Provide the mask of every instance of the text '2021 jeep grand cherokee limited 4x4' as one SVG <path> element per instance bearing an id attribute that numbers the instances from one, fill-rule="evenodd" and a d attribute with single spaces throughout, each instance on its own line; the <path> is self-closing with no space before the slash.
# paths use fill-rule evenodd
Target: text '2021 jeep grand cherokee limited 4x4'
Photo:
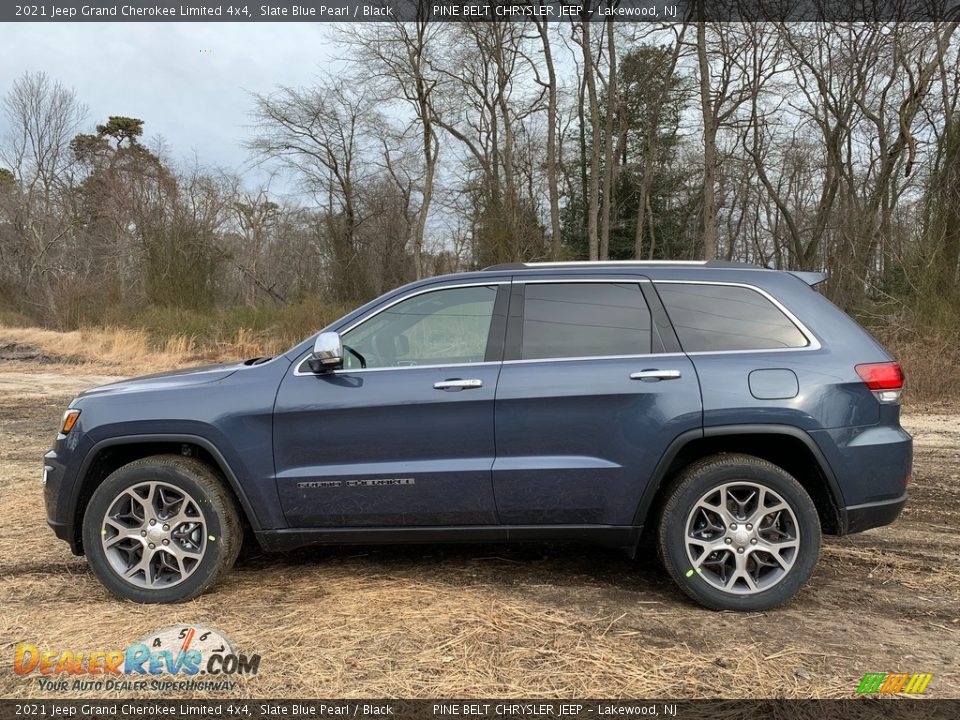
<path id="1" fill-rule="evenodd" d="M 655 531 L 663 564 L 682 590 L 710 609 L 767 609 L 791 598 L 813 573 L 822 533 L 845 534 L 893 522 L 905 503 L 912 462 L 912 439 L 900 426 L 901 367 L 859 325 L 810 287 L 823 277 L 721 262 L 514 264 L 425 280 L 386 293 L 279 357 L 127 380 L 85 392 L 71 403 L 43 471 L 49 524 L 78 553 L 85 553 L 98 578 L 117 595 L 141 602 L 178 602 L 197 596 L 226 574 L 237 556 L 247 525 L 264 549 L 281 550 L 318 543 L 582 540 L 635 550 L 644 525 Z"/>

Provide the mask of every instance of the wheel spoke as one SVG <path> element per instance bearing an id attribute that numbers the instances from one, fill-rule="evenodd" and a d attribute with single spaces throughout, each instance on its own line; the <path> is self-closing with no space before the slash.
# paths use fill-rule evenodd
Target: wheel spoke
<path id="1" fill-rule="evenodd" d="M 127 490 L 125 494 L 142 508 L 145 522 L 156 518 L 156 513 L 153 503 L 154 483 L 136 486 Z M 138 491 L 146 489 L 146 495 L 141 495 Z"/>
<path id="2" fill-rule="evenodd" d="M 702 552 L 694 560 L 694 567 L 700 566 L 705 558 L 714 552 L 729 550 L 723 539 L 711 541 L 702 541 L 690 538 L 687 544 L 702 547 Z"/>
<path id="3" fill-rule="evenodd" d="M 728 495 L 737 509 L 734 516 L 737 521 L 745 521 L 747 518 L 747 509 L 758 493 L 754 488 L 748 491 L 742 491 L 739 495 L 728 491 Z"/>
<path id="4" fill-rule="evenodd" d="M 718 506 L 708 502 L 705 498 L 698 502 L 696 507 L 706 512 L 719 516 L 726 528 L 730 523 L 736 521 L 727 508 L 725 492 L 721 496 L 721 501 Z"/>
<path id="5" fill-rule="evenodd" d="M 104 546 L 107 548 L 112 547 L 122 541 L 132 538 L 140 540 L 140 532 L 139 528 L 132 528 L 125 526 L 111 518 L 107 518 L 104 523 L 115 530 L 116 534 L 112 536 L 108 536 L 104 535 Z"/>
<path id="6" fill-rule="evenodd" d="M 782 541 L 771 541 L 767 539 L 759 539 L 757 546 L 772 553 L 778 553 L 784 550 L 799 547 L 799 540 L 795 539 L 791 539 Z"/>
<path id="7" fill-rule="evenodd" d="M 778 501 L 776 504 L 768 507 L 758 507 L 751 517 L 751 522 L 759 526 L 768 518 L 789 510 L 789 506 L 782 501 Z"/>
<path id="8" fill-rule="evenodd" d="M 180 525 L 190 522 L 196 522 L 202 517 L 199 511 L 191 501 L 184 500 L 180 505 L 179 509 L 176 514 L 164 521 L 169 525 L 172 531 L 177 529 Z"/>
<path id="9" fill-rule="evenodd" d="M 780 543 L 759 542 L 756 549 L 772 557 L 785 572 L 793 565 L 793 558 L 788 559 L 784 558 L 782 554 L 785 550 L 799 548 L 799 541 L 793 540 Z"/>
<path id="10" fill-rule="evenodd" d="M 145 549 L 141 560 L 136 563 L 129 566 L 123 574 L 124 578 L 132 579 L 138 572 L 144 572 L 146 578 L 149 572 L 149 561 L 152 554 Z"/>
<path id="11" fill-rule="evenodd" d="M 733 590 L 738 581 L 743 581 L 747 586 L 748 590 L 753 591 L 757 591 L 757 586 L 755 581 L 748 571 L 746 563 L 748 556 L 744 553 L 735 553 L 735 571 L 729 578 L 724 589 Z"/>
<path id="12" fill-rule="evenodd" d="M 203 553 L 185 549 L 174 542 L 164 548 L 164 549 L 178 559 L 189 559 L 198 561 L 203 558 Z"/>

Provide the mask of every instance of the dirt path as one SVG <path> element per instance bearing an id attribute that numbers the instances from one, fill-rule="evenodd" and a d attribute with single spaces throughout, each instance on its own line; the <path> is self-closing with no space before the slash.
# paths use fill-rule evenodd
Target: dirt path
<path id="1" fill-rule="evenodd" d="M 26 371 L 0 367 L 0 697 L 44 696 L 35 679 L 15 676 L 10 670 L 15 643 L 25 641 L 53 649 L 95 650 L 119 649 L 157 629 L 181 623 L 199 623 L 222 630 L 242 650 L 263 655 L 259 676 L 243 681 L 243 693 L 264 697 L 478 697 L 489 696 L 670 697 L 850 697 L 864 672 L 933 672 L 928 697 L 960 697 L 960 580 L 959 415 L 907 412 L 905 424 L 916 436 L 916 459 L 911 502 L 898 524 L 845 539 L 826 538 L 821 560 L 807 588 L 789 606 L 772 612 L 743 615 L 705 611 L 682 598 L 651 556 L 632 563 L 613 551 L 589 548 L 472 546 L 324 550 L 245 558 L 217 591 L 180 606 L 141 606 L 114 600 L 45 525 L 39 477 L 40 460 L 73 393 L 111 378 L 87 375 L 64 376 L 39 366 Z"/>
<path id="2" fill-rule="evenodd" d="M 5 372 L 0 369 L 0 396 L 8 401 L 16 399 L 28 400 L 50 398 L 62 399 L 71 397 L 88 388 L 113 382 L 122 379 L 118 376 L 90 374 L 65 374 L 46 371 L 26 373 L 20 372 Z"/>

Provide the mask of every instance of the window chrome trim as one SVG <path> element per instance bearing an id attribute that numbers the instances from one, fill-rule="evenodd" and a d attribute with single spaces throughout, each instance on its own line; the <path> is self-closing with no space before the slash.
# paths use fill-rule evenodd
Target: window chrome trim
<path id="1" fill-rule="evenodd" d="M 328 373 L 314 373 L 310 371 L 302 371 L 301 368 L 306 362 L 309 356 L 299 362 L 294 372 L 294 376 L 300 377 L 304 376 L 321 377 L 333 375 L 365 373 L 389 371 L 425 369 L 460 368 L 500 365 L 501 361 L 488 361 L 464 363 L 396 366 L 369 368 L 336 369 Z"/>
<path id="2" fill-rule="evenodd" d="M 687 356 L 683 353 L 648 353 L 646 354 L 612 355 L 598 356 L 579 356 L 548 358 L 524 359 L 509 360 L 503 361 L 503 365 L 557 362 L 591 361 L 606 360 L 621 360 L 655 358 L 664 358 L 675 357 L 682 358 Z"/>
<path id="3" fill-rule="evenodd" d="M 486 287 L 512 284 L 510 280 L 491 280 L 435 286 L 427 286 L 403 295 L 384 305 L 376 308 L 368 314 L 344 328 L 336 331 L 342 336 L 403 301 L 432 292 L 469 287 Z M 298 377 L 307 376 L 317 377 L 324 375 L 346 373 L 371 372 L 391 370 L 416 369 L 433 369 L 449 367 L 466 367 L 501 364 L 497 361 L 487 361 L 467 363 L 443 363 L 426 365 L 396 366 L 372 368 L 340 369 L 322 374 L 302 370 L 310 355 L 309 350 L 307 354 L 297 362 L 293 374 Z"/>
<path id="4" fill-rule="evenodd" d="M 787 317 L 808 342 L 807 346 L 799 347 L 783 347 L 730 350 L 698 351 L 686 352 L 688 356 L 721 355 L 755 353 L 786 352 L 799 352 L 821 350 L 822 346 L 819 340 L 807 326 L 794 315 L 786 306 L 764 289 L 748 283 L 724 281 L 692 280 L 661 280 L 651 279 L 655 288 L 661 284 L 702 285 L 741 287 L 756 292 L 769 301 Z M 670 312 L 664 302 L 664 307 L 669 318 Z"/>

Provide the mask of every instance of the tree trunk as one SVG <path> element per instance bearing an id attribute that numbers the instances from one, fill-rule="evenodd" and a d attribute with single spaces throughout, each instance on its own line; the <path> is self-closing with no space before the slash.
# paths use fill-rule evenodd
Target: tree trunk
<path id="1" fill-rule="evenodd" d="M 588 94 L 589 111 L 592 137 L 589 185 L 589 197 L 587 201 L 587 224 L 589 260 L 599 260 L 598 204 L 600 163 L 600 125 L 594 61 L 590 41 L 590 20 L 585 18 L 581 22 L 581 42 L 584 64 L 583 70 Z"/>
<path id="2" fill-rule="evenodd" d="M 619 152 L 614 152 L 613 138 L 614 134 L 614 118 L 619 116 L 619 98 L 615 41 L 612 21 L 608 19 L 606 22 L 607 30 L 608 62 L 607 98 L 607 111 L 604 132 L 604 176 L 599 247 L 599 259 L 608 261 L 611 217 L 614 198 L 614 187 L 616 182 L 619 159 Z"/>
<path id="3" fill-rule="evenodd" d="M 547 75 L 547 127 L 546 150 L 546 167 L 550 210 L 551 232 L 551 256 L 553 260 L 559 260 L 562 251 L 557 166 L 556 128 L 557 120 L 557 81 L 546 21 L 536 21 L 541 38 Z"/>
<path id="4" fill-rule="evenodd" d="M 706 31 L 704 22 L 700 20 L 697 24 L 697 50 L 700 79 L 700 92 L 704 139 L 703 217 L 703 257 L 707 260 L 715 260 L 717 249 L 717 212 L 715 192 L 715 186 L 717 166 L 716 151 L 716 122 L 710 95 L 710 72 L 706 48 Z"/>

